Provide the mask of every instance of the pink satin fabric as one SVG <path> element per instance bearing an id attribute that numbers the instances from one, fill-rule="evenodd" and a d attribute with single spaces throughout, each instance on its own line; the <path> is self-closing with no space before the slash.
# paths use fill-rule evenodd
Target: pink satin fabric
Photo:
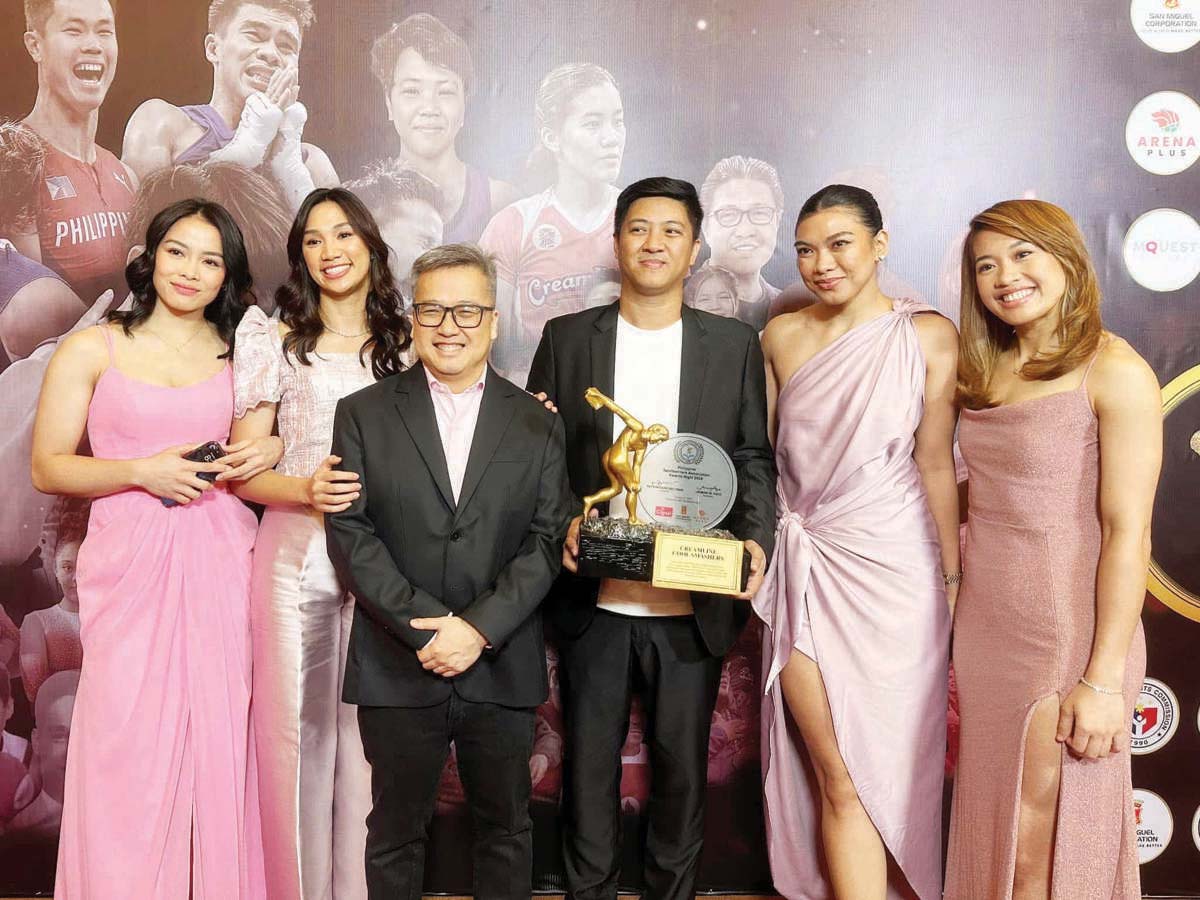
<path id="1" fill-rule="evenodd" d="M 940 551 L 923 484 L 912 457 L 915 431 L 922 417 L 925 365 L 912 317 L 932 308 L 904 299 L 894 301 L 894 310 L 851 330 L 807 361 L 781 388 L 777 404 L 778 522 L 774 558 L 753 607 L 764 622 L 765 694 L 762 712 L 763 769 L 769 855 L 775 887 L 784 897 L 822 900 L 831 896 L 820 849 L 820 802 L 808 760 L 789 717 L 778 678 L 795 648 L 816 661 L 824 681 L 840 752 L 863 804 L 905 877 L 922 900 L 941 897 L 941 810 L 946 727 L 949 620 L 940 573 Z"/>
<path id="2" fill-rule="evenodd" d="M 307 508 L 270 507 L 264 514 L 254 547 L 250 618 L 255 662 L 252 711 L 256 730 L 266 862 L 270 900 L 365 900 L 366 817 L 371 808 L 370 768 L 363 755 L 355 707 L 340 701 L 353 601 L 340 584 L 327 553 L 322 515 Z M 235 359 L 235 410 L 239 417 L 262 402 L 276 402 L 277 430 L 286 447 L 276 471 L 286 475 L 308 478 L 329 452 L 337 400 L 374 382 L 368 354 L 363 365 L 357 353 L 311 354 L 309 366 L 283 354 L 278 322 L 251 306 L 238 329 Z"/>

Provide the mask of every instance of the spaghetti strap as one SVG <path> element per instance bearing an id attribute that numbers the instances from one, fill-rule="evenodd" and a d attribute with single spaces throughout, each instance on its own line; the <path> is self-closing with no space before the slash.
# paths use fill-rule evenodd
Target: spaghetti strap
<path id="1" fill-rule="evenodd" d="M 115 366 L 115 354 L 113 340 L 111 331 L 106 323 L 101 323 L 98 326 L 102 332 L 108 349 L 109 362 L 110 366 Z"/>
<path id="2" fill-rule="evenodd" d="M 1080 387 L 1082 389 L 1086 388 L 1087 381 L 1091 371 L 1099 356 L 1105 348 L 1108 342 L 1104 341 L 1097 349 L 1094 353 L 1086 368 Z"/>

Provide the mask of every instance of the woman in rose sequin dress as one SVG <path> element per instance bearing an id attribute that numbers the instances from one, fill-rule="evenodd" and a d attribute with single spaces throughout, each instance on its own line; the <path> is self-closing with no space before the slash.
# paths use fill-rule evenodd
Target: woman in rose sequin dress
<path id="1" fill-rule="evenodd" d="M 1139 616 L 1145 589 L 1152 505 L 1163 451 L 1161 401 L 1153 371 L 1126 342 L 1102 329 L 1097 281 L 1080 231 L 1064 210 L 1041 200 L 1012 200 L 997 204 L 974 218 L 963 250 L 962 322 L 958 394 L 963 408 L 958 439 L 969 473 L 969 505 L 962 591 L 956 614 L 954 647 L 961 725 L 945 892 L 946 900 L 1134 900 L 1140 895 L 1130 774 L 1129 723 L 1145 671 L 1145 644 Z"/>
<path id="2" fill-rule="evenodd" d="M 285 453 L 277 468 L 239 485 L 239 496 L 267 506 L 255 544 L 251 585 L 251 628 L 255 662 L 253 708 L 259 765 L 265 853 L 272 896 L 294 900 L 359 900 L 366 897 L 365 864 L 366 817 L 371 808 L 370 769 L 363 755 L 354 707 L 341 702 L 340 695 L 353 602 L 336 576 L 326 551 L 323 514 L 341 511 L 357 496 L 357 474 L 337 470 L 338 457 L 329 456 L 336 401 L 401 369 L 410 331 L 388 262 L 388 250 L 369 211 L 352 192 L 335 188 L 313 191 L 302 204 L 287 240 L 291 277 L 277 293 L 278 321 L 252 306 L 240 324 L 235 362 L 235 439 L 269 435 L 277 425 Z"/>

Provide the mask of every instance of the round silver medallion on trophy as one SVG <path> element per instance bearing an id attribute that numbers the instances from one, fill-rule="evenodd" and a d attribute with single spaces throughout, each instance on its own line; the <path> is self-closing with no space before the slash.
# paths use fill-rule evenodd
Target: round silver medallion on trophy
<path id="1" fill-rule="evenodd" d="M 714 528 L 732 508 L 736 494 L 736 471 L 732 460 L 718 443 L 700 434 L 682 433 L 651 447 L 644 460 L 641 475 L 641 491 L 638 498 L 639 513 L 648 521 L 660 525 L 699 530 Z"/>

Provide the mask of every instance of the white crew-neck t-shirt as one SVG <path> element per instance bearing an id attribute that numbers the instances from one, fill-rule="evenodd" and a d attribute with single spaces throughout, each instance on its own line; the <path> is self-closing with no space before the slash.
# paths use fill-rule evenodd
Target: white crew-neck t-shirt
<path id="1" fill-rule="evenodd" d="M 637 328 L 618 315 L 616 334 L 613 400 L 645 425 L 663 424 L 673 437 L 678 429 L 682 336 L 682 319 L 663 329 L 649 330 Z M 634 616 L 676 616 L 693 614 L 690 594 L 686 591 L 656 588 L 648 583 L 615 579 L 602 579 L 597 607 L 615 613 Z M 609 502 L 610 517 L 628 518 L 623 491 Z M 626 424 L 614 414 L 612 439 L 614 443 Z"/>

